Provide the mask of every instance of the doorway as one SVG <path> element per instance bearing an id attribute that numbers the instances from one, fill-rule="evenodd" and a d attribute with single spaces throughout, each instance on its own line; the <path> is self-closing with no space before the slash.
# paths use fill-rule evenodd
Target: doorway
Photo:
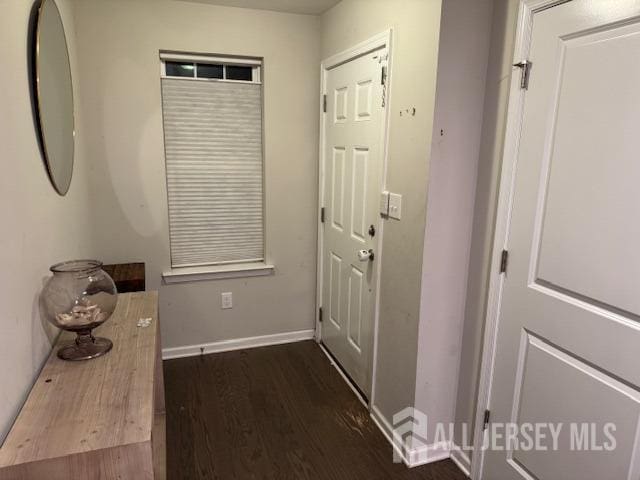
<path id="1" fill-rule="evenodd" d="M 319 338 L 341 369 L 365 398 L 371 398 L 374 356 L 376 310 L 382 229 L 380 211 L 380 198 L 383 186 L 385 152 L 388 73 L 387 69 L 390 31 L 327 60 L 322 65 L 322 94 L 320 172 L 319 276 L 318 288 L 319 308 Z"/>

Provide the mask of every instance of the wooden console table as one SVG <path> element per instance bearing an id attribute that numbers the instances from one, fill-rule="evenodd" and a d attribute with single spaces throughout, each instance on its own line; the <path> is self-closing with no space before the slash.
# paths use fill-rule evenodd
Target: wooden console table
<path id="1" fill-rule="evenodd" d="M 101 358 L 80 362 L 65 362 L 56 356 L 57 347 L 64 342 L 73 341 L 74 335 L 64 332 L 42 370 L 0 451 L 0 480 L 45 479 L 49 480 L 104 479 L 144 479 L 165 480 L 165 412 L 157 292 L 119 294 L 117 309 L 106 323 L 96 330 L 96 334 L 110 338 L 114 344 L 113 350 Z M 137 321 L 142 318 L 152 318 L 149 327 L 139 327 Z"/>
<path id="2" fill-rule="evenodd" d="M 102 266 L 103 270 L 109 274 L 115 282 L 118 292 L 123 293 L 145 291 L 145 263 L 128 263 L 124 264 L 108 264 Z"/>

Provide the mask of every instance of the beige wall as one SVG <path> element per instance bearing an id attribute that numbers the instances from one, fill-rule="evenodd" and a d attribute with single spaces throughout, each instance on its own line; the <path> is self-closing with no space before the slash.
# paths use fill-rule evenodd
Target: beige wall
<path id="1" fill-rule="evenodd" d="M 39 315 L 38 296 L 51 264 L 67 259 L 92 256 L 96 253 L 91 247 L 87 179 L 88 170 L 82 150 L 83 130 L 81 123 L 77 131 L 75 168 L 70 189 L 65 197 L 59 196 L 52 187 L 39 151 L 30 102 L 28 66 L 27 36 L 30 12 L 33 2 L 29 0 L 15 0 L 3 3 L 0 18 L 0 63 L 4 66 L 0 84 L 0 151 L 3 171 L 0 179 L 0 306 L 0 436 L 1 443 L 26 397 L 35 378 L 50 351 L 52 339 L 57 332 Z M 66 29 L 73 71 L 75 68 L 75 37 L 69 3 L 65 0 L 57 0 Z"/>
<path id="2" fill-rule="evenodd" d="M 441 0 L 344 0 L 322 16 L 322 58 L 326 58 L 393 27 L 390 105 L 389 149 L 386 189 L 403 195 L 402 221 L 385 220 L 381 272 L 377 367 L 374 394 L 374 405 L 389 422 L 394 413 L 413 404 L 415 393 L 417 342 L 420 308 L 422 257 L 425 226 L 426 190 L 433 121 Z M 400 110 L 416 108 L 416 116 L 400 115 Z"/>
<path id="3" fill-rule="evenodd" d="M 319 17 L 161 0 L 77 0 L 76 20 L 79 40 L 80 80 L 85 87 L 83 101 L 92 173 L 92 194 L 96 200 L 94 214 L 99 225 L 94 238 L 106 262 L 146 261 L 148 288 L 160 289 L 160 309 L 164 347 L 175 347 L 314 328 L 315 311 L 318 108 L 319 82 Z M 161 273 L 170 267 L 164 151 L 161 108 L 159 50 L 230 54 L 264 57 L 265 109 L 266 240 L 267 260 L 277 267 L 274 276 L 161 285 Z M 234 308 L 220 310 L 220 293 L 233 292 Z"/>
<path id="4" fill-rule="evenodd" d="M 460 324 L 430 326 L 422 274 L 429 274 L 429 231 L 425 239 L 428 181 L 433 182 L 449 145 L 455 143 L 455 118 L 436 108 L 436 84 L 441 0 L 345 0 L 321 17 L 305 16 L 159 0 L 74 0 L 59 0 L 69 37 L 78 113 L 76 169 L 69 194 L 60 198 L 51 187 L 39 153 L 32 120 L 28 86 L 26 40 L 30 0 L 9 2 L 0 21 L 0 56 L 5 67 L 0 98 L 4 113 L 0 118 L 0 140 L 7 169 L 0 179 L 0 220 L 4 229 L 0 245 L 0 305 L 0 362 L 13 366 L 0 371 L 0 440 L 7 431 L 49 349 L 54 331 L 40 319 L 36 300 L 49 265 L 64 258 L 98 255 L 107 262 L 146 261 L 149 288 L 160 288 L 165 348 L 314 328 L 319 61 L 391 27 L 394 31 L 390 107 L 391 116 L 387 189 L 403 194 L 403 220 L 385 222 L 375 405 L 387 419 L 409 404 L 450 411 L 452 405 L 430 395 L 429 386 L 442 372 L 428 371 L 456 356 L 455 336 Z M 267 232 L 267 257 L 277 267 L 275 276 L 161 285 L 161 272 L 169 268 L 169 252 L 158 54 L 159 49 L 261 56 L 265 58 L 265 124 Z M 455 421 L 473 423 L 493 227 L 518 0 L 495 0 L 472 234 Z M 419 358 L 419 349 L 440 338 L 452 341 L 440 345 L 438 357 Z M 234 292 L 234 309 L 222 311 L 219 307 L 221 291 Z M 432 145 L 432 132 L 438 132 L 441 121 L 446 134 Z M 399 111 L 416 107 L 416 116 L 400 116 Z M 429 181 L 430 155 L 433 155 L 433 175 Z M 443 12 L 452 14 L 456 5 L 448 5 Z M 443 69 L 442 82 L 454 71 Z M 442 55 L 455 56 L 445 45 Z M 470 204 L 466 195 L 457 206 Z"/>
<path id="5" fill-rule="evenodd" d="M 430 422 L 453 423 L 461 345 L 477 176 L 487 67 L 491 30 L 492 0 L 447 0 L 443 3 L 441 24 L 435 114 L 429 178 L 422 278 L 422 298 L 420 320 L 415 407 L 428 415 Z"/>
<path id="6" fill-rule="evenodd" d="M 460 365 L 455 418 L 458 427 L 454 441 L 460 445 L 463 440 L 461 426 L 464 422 L 472 427 L 474 423 L 483 337 L 491 256 L 504 137 L 514 43 L 517 20 L 518 0 L 495 0 L 493 14 L 490 52 L 487 76 L 478 177 L 476 189 L 473 227 L 462 340 L 462 356 Z M 469 430 L 469 442 L 472 438 L 472 430 Z"/>

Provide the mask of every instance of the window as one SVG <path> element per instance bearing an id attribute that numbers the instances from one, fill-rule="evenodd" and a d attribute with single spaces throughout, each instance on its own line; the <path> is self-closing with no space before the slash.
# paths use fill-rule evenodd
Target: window
<path id="1" fill-rule="evenodd" d="M 226 78 L 229 79 L 244 81 L 251 81 L 252 77 L 252 70 L 250 67 L 240 66 L 227 66 L 226 71 Z"/>
<path id="2" fill-rule="evenodd" d="M 164 126 L 171 255 L 172 268 L 223 265 L 264 262 L 262 108 L 261 62 L 256 59 L 236 59 L 161 53 L 162 102 Z"/>
<path id="3" fill-rule="evenodd" d="M 197 64 L 197 74 L 198 78 L 220 79 L 224 79 L 224 66 L 216 64 Z M 251 77 L 247 80 L 251 81 Z"/>
<path id="4" fill-rule="evenodd" d="M 177 62 L 165 62 L 165 71 L 167 76 L 180 77 L 195 77 L 195 68 L 193 64 Z"/>

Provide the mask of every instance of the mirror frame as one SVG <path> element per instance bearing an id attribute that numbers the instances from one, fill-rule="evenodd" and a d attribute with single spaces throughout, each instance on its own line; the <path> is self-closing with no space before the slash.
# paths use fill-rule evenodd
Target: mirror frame
<path id="1" fill-rule="evenodd" d="M 71 60 L 68 46 L 67 34 L 61 14 L 55 0 L 42 0 L 36 6 L 37 10 L 34 40 L 33 61 L 35 104 L 35 117 L 39 142 L 44 161 L 51 184 L 60 196 L 65 196 L 68 192 L 72 181 L 75 161 L 75 145 L 76 131 L 75 104 L 73 82 L 73 77 L 71 69 Z M 71 171 L 69 177 L 68 185 L 58 185 L 60 182 L 55 179 L 51 162 L 50 156 L 47 149 L 45 126 L 42 116 L 42 101 L 40 85 L 40 39 L 42 20 L 42 16 L 45 8 L 53 8 L 60 19 L 67 57 L 69 70 L 69 75 L 71 86 L 71 109 L 72 113 L 71 118 L 72 127 L 71 164 Z"/>

